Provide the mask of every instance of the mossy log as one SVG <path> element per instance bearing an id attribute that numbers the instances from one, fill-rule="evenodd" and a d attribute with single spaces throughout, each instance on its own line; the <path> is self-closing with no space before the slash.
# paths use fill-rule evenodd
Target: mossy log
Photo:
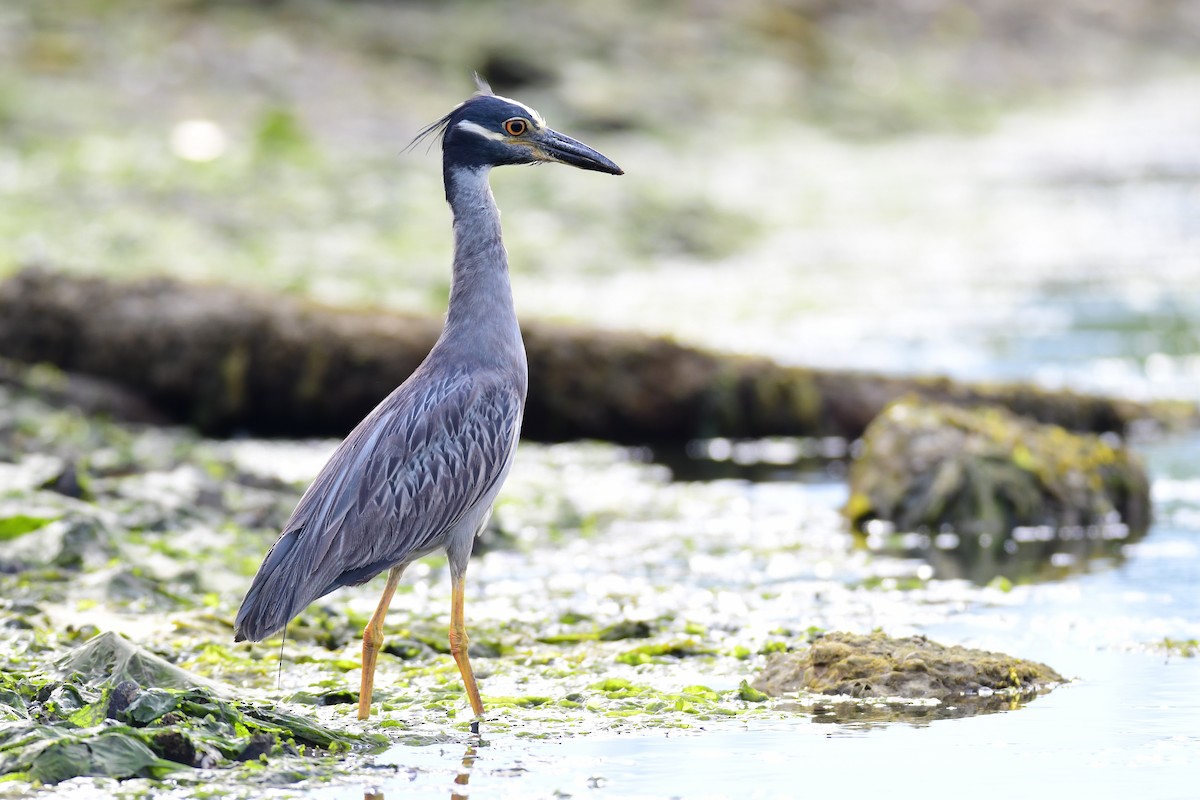
<path id="1" fill-rule="evenodd" d="M 330 308 L 297 299 L 220 286 L 198 286 L 160 278 L 121 283 L 30 268 L 0 284 L 0 356 L 30 363 L 50 362 L 65 371 L 109 379 L 134 390 L 169 417 L 212 435 L 344 435 L 419 364 L 440 333 L 440 317 Z M 857 437 L 888 402 L 908 392 L 959 403 L 997 403 L 1034 418 L 1079 430 L 1123 431 L 1135 420 L 1154 418 L 1174 425 L 1195 417 L 1195 408 L 1181 404 L 1156 406 L 1020 386 L 963 385 L 943 378 L 905 378 L 784 366 L 763 358 L 719 354 L 681 345 L 667 338 L 527 320 L 522 327 L 530 362 L 530 388 L 523 435 L 540 441 L 591 438 L 628 443 L 667 443 L 707 437 L 818 436 Z"/>
<path id="2" fill-rule="evenodd" d="M 968 577 L 982 583 L 1001 573 L 1012 580 L 1043 572 L 1059 553 L 1071 556 L 1063 564 L 1101 554 L 1115 554 L 1125 542 L 1144 536 L 1151 518 L 1150 487 L 1145 468 L 1138 456 L 1111 437 L 1069 431 L 1057 425 L 1041 424 L 998 407 L 963 408 L 913 397 L 894 402 L 872 422 L 863 436 L 863 450 L 850 469 L 850 497 L 844 510 L 853 528 L 882 549 L 898 549 L 930 560 L 940 577 Z M 886 528 L 872 527 L 874 520 L 886 523 Z"/>

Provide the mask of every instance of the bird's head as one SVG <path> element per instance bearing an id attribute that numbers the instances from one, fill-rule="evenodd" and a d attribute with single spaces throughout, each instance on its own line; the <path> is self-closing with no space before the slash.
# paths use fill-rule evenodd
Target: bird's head
<path id="1" fill-rule="evenodd" d="M 441 135 L 444 161 L 447 168 L 477 169 L 512 164 L 563 163 L 583 169 L 621 175 L 624 171 L 608 158 L 584 144 L 549 128 L 538 112 L 520 102 L 496 95 L 481 84 L 480 92 L 419 133 L 414 144 L 430 136 Z"/>

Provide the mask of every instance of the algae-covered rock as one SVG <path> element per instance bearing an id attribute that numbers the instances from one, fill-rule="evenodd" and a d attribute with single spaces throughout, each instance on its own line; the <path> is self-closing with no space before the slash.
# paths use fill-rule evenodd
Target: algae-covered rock
<path id="1" fill-rule="evenodd" d="M 922 636 L 894 639 L 878 631 L 868 635 L 834 632 L 817 639 L 806 649 L 796 652 L 772 654 L 752 687 L 771 695 L 805 692 L 856 697 L 914 698 L 943 700 L 974 695 L 1024 695 L 1043 691 L 1065 679 L 1047 665 L 997 653 L 935 643 Z"/>
<path id="2" fill-rule="evenodd" d="M 140 647 L 119 634 L 110 631 L 99 634 L 85 644 L 58 660 L 56 666 L 61 674 L 77 674 L 90 684 L 115 686 L 127 681 L 146 687 L 195 688 L 202 687 L 219 692 L 218 686 L 199 676 L 177 667 L 164 659 Z"/>
<path id="3" fill-rule="evenodd" d="M 1037 423 L 997 407 L 966 408 L 908 398 L 890 405 L 868 428 L 863 438 L 863 451 L 850 470 L 850 498 L 844 510 L 856 532 L 879 534 L 881 520 L 884 530 L 928 534 L 923 537 L 905 539 L 904 549 L 931 558 L 941 577 L 970 577 L 984 582 L 1017 566 L 1017 573 L 1033 572 L 1055 553 L 1062 552 L 1085 557 L 1144 534 L 1150 523 L 1149 481 L 1139 457 L 1110 437 L 1070 432 L 1062 427 Z"/>
<path id="4" fill-rule="evenodd" d="M 240 699 L 224 698 L 209 682 L 172 665 L 114 633 L 104 633 L 57 662 L 61 678 L 37 673 L 25 675 L 0 671 L 0 765 L 0 775 L 49 784 L 80 776 L 135 777 L 159 778 L 184 768 L 232 767 L 235 763 L 317 750 L 335 753 L 354 748 L 375 748 L 387 743 L 386 737 L 330 727 L 312 719 Z"/>
<path id="5" fill-rule="evenodd" d="M 110 523 L 111 516 L 87 506 L 63 499 L 59 505 L 35 505 L 13 501 L 0 503 L 0 541 L 4 544 L 0 557 L 0 570 L 11 572 L 52 566 L 73 570 L 102 565 L 116 553 Z"/>

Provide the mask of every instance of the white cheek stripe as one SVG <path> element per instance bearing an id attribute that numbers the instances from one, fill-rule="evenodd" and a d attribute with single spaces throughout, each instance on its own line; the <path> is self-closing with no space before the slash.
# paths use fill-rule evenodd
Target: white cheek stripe
<path id="1" fill-rule="evenodd" d="M 523 109 L 528 113 L 529 118 L 535 122 L 538 127 L 545 127 L 545 121 L 539 112 L 519 101 L 509 98 L 496 95 L 497 98 L 505 101 Z"/>
<path id="2" fill-rule="evenodd" d="M 490 130 L 469 120 L 462 120 L 455 125 L 455 128 L 478 135 L 485 138 L 497 141 L 501 141 L 505 139 L 504 135 L 498 132 Z"/>

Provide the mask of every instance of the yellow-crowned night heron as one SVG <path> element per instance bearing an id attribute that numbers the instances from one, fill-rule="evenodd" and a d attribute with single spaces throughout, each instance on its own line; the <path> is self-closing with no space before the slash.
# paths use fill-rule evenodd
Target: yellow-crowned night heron
<path id="1" fill-rule="evenodd" d="M 483 709 L 469 660 L 463 614 L 465 573 L 473 541 L 485 523 L 515 454 L 527 387 L 527 362 L 513 303 L 499 214 L 487 180 L 491 166 L 553 162 L 618 175 L 623 171 L 602 154 L 547 127 L 538 112 L 518 102 L 495 95 L 482 84 L 479 92 L 417 136 L 441 135 L 446 198 L 453 212 L 454 260 L 448 316 L 440 338 L 419 368 L 348 435 L 310 486 L 258 570 L 236 618 L 235 640 L 259 641 L 279 631 L 313 601 L 343 586 L 363 584 L 384 570 L 389 570 L 383 595 L 363 634 L 363 668 L 358 718 L 369 716 L 375 668 L 385 616 L 404 568 L 414 560 L 441 549 L 447 552 L 452 584 L 450 648 L 460 670 L 477 725 Z"/>

